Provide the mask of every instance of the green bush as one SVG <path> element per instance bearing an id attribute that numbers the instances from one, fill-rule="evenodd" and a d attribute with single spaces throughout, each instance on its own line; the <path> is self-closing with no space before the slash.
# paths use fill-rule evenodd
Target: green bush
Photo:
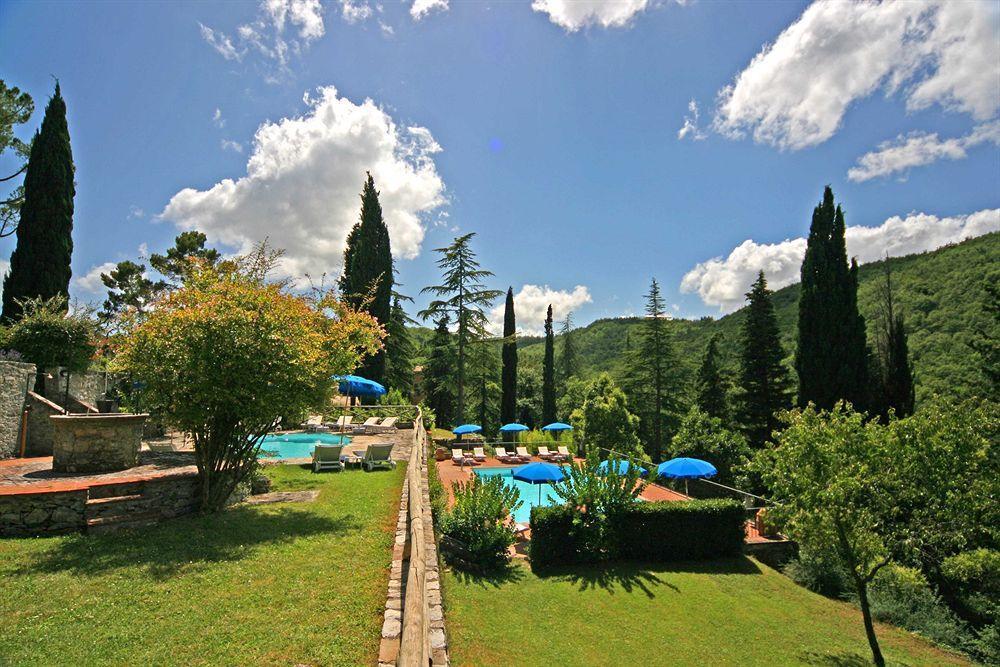
<path id="1" fill-rule="evenodd" d="M 443 484 L 437 471 L 437 463 L 432 454 L 428 459 L 427 463 L 428 467 L 428 479 L 430 503 L 434 525 L 436 530 L 440 530 L 440 524 L 447 508 L 447 494 Z"/>
<path id="2" fill-rule="evenodd" d="M 533 507 L 531 511 L 530 526 L 531 530 L 530 555 L 532 566 L 540 568 L 555 565 L 576 563 L 582 561 L 580 550 L 576 540 L 577 532 L 574 526 L 575 510 L 564 505 L 545 507 Z"/>
<path id="3" fill-rule="evenodd" d="M 679 502 L 639 502 L 619 517 L 616 529 L 619 550 L 623 558 L 655 562 L 710 559 L 737 556 L 741 553 L 744 539 L 744 508 L 739 502 L 729 499 L 714 499 Z"/>
<path id="4" fill-rule="evenodd" d="M 832 549 L 817 551 L 799 547 L 799 555 L 785 566 L 784 573 L 798 584 L 813 591 L 832 598 L 843 598 L 849 595 L 853 585 L 847 572 Z"/>
<path id="5" fill-rule="evenodd" d="M 61 366 L 72 372 L 81 372 L 87 370 L 96 352 L 97 325 L 87 312 L 68 313 L 65 297 L 54 297 L 48 300 L 33 299 L 23 302 L 23 317 L 5 329 L 0 329 L 0 346 L 18 352 L 24 361 L 35 364 L 39 370 Z"/>
<path id="6" fill-rule="evenodd" d="M 442 523 L 442 532 L 453 546 L 446 555 L 451 555 L 453 564 L 471 566 L 484 569 L 494 568 L 505 564 L 508 559 L 508 549 L 515 541 L 515 529 L 507 517 L 522 505 L 517 489 L 507 487 L 501 477 L 482 478 L 474 476 L 467 482 L 454 485 L 455 504 L 444 516 Z"/>

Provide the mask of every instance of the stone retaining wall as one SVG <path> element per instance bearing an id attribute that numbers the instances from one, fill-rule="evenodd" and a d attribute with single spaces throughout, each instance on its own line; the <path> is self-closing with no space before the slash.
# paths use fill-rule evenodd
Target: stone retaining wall
<path id="1" fill-rule="evenodd" d="M 21 417 L 25 401 L 25 392 L 34 388 L 36 369 L 33 364 L 10 361 L 0 361 L 0 459 L 19 455 L 21 421 Z"/>
<path id="2" fill-rule="evenodd" d="M 27 404 L 30 409 L 28 415 L 28 439 L 26 451 L 26 456 L 51 456 L 53 451 L 53 427 L 49 417 L 66 413 L 59 405 L 33 392 L 29 392 Z"/>
<path id="3" fill-rule="evenodd" d="M 84 529 L 85 523 L 85 507 L 89 492 L 85 489 L 73 491 L 10 495 L 0 496 L 0 536 L 18 536 L 76 531 Z"/>

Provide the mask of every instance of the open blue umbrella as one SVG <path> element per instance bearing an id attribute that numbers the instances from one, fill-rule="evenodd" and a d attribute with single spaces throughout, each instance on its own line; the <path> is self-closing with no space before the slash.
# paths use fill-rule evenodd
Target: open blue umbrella
<path id="1" fill-rule="evenodd" d="M 387 393 L 386 388 L 379 383 L 360 376 L 350 375 L 333 376 L 333 378 L 339 382 L 339 389 L 340 393 L 350 396 L 380 396 Z"/>
<path id="2" fill-rule="evenodd" d="M 457 435 L 461 435 L 474 433 L 478 433 L 482 431 L 482 427 L 478 425 L 474 424 L 463 424 L 452 430 L 453 434 Z"/>
<path id="3" fill-rule="evenodd" d="M 531 430 L 527 426 L 522 424 L 516 423 L 509 423 L 500 427 L 498 431 L 505 432 L 518 432 Z"/>
<path id="4" fill-rule="evenodd" d="M 616 467 L 618 474 L 621 475 L 627 474 L 633 464 L 626 460 L 619 460 Z M 604 460 L 597 467 L 598 474 L 607 474 L 610 469 L 610 461 Z M 640 477 L 644 477 L 649 473 L 645 468 L 639 467 Z"/>
<path id="5" fill-rule="evenodd" d="M 541 484 L 556 482 L 560 481 L 565 478 L 565 474 L 561 467 L 549 463 L 539 462 L 535 462 L 514 469 L 512 475 L 515 480 L 526 482 L 535 485 L 539 485 L 539 499 L 538 504 L 541 505 Z"/>
<path id="6" fill-rule="evenodd" d="M 687 495 L 687 480 L 705 478 L 715 476 L 718 472 L 714 465 L 704 460 L 684 457 L 679 457 L 660 464 L 657 468 L 658 476 L 685 480 L 685 495 Z"/>
<path id="7" fill-rule="evenodd" d="M 542 431 L 553 431 L 557 432 L 562 431 L 573 430 L 572 426 L 568 424 L 560 422 L 556 422 L 549 424 L 542 427 Z"/>

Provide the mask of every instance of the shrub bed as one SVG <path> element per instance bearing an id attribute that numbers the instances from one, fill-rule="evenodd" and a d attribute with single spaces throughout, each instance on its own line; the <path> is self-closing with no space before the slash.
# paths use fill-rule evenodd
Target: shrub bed
<path id="1" fill-rule="evenodd" d="M 530 521 L 531 534 L 530 553 L 532 564 L 538 566 L 553 565 L 565 563 L 577 563 L 580 559 L 580 551 L 578 547 L 574 527 L 574 518 L 576 511 L 568 506 L 558 505 L 546 507 L 532 507 Z"/>

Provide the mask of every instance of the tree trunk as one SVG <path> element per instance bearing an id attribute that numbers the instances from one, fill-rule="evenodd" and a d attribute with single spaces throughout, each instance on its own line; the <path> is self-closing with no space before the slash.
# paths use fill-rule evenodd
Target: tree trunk
<path id="1" fill-rule="evenodd" d="M 867 583 L 864 581 L 855 577 L 857 591 L 863 617 L 866 634 L 872 654 L 873 661 L 876 667 L 885 667 L 885 662 L 875 633 L 867 592 Z"/>

